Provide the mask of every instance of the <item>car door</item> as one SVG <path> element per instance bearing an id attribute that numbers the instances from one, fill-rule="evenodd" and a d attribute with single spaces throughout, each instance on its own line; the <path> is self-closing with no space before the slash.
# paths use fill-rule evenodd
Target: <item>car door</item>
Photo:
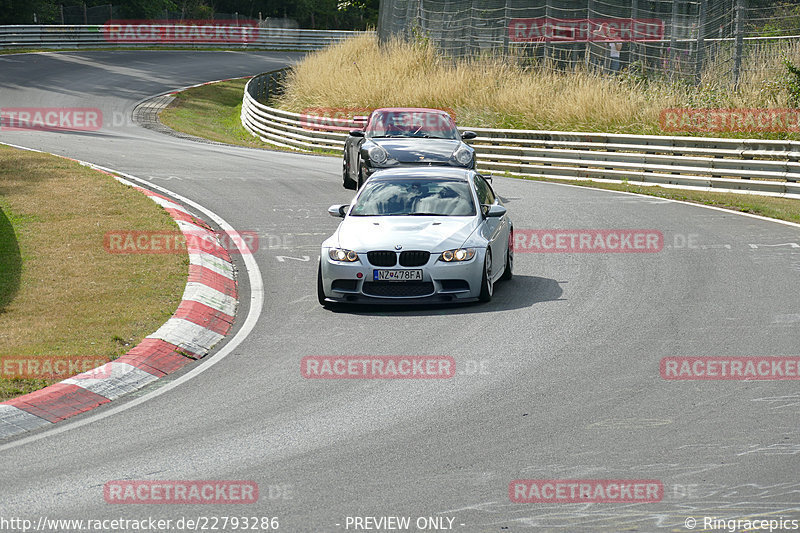
<path id="1" fill-rule="evenodd" d="M 492 255 L 492 268 L 493 278 L 499 277 L 502 273 L 507 251 L 508 235 L 508 217 L 506 215 L 496 218 L 484 218 L 482 225 L 482 232 L 485 238 L 489 241 L 489 245 Z M 502 205 L 489 184 L 485 178 L 479 174 L 474 174 L 474 180 L 478 199 L 481 205 Z"/>

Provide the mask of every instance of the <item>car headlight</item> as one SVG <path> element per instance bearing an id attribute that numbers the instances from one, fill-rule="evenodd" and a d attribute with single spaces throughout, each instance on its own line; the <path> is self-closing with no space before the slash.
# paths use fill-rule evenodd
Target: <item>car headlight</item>
<path id="1" fill-rule="evenodd" d="M 439 260 L 446 262 L 457 262 L 468 261 L 472 259 L 475 255 L 476 250 L 473 248 L 461 248 L 459 249 L 447 250 L 440 255 Z"/>
<path id="2" fill-rule="evenodd" d="M 333 248 L 329 250 L 329 256 L 331 260 L 341 262 L 353 262 L 358 261 L 358 255 L 355 251 L 344 249 L 337 248 Z"/>
<path id="3" fill-rule="evenodd" d="M 453 152 L 452 156 L 459 164 L 464 165 L 468 165 L 472 160 L 473 155 L 472 152 L 466 145 L 462 144 L 460 147 Z"/>
<path id="4" fill-rule="evenodd" d="M 388 153 L 381 146 L 376 145 L 369 148 L 368 153 L 370 159 L 373 163 L 380 164 L 384 163 L 388 158 Z"/>

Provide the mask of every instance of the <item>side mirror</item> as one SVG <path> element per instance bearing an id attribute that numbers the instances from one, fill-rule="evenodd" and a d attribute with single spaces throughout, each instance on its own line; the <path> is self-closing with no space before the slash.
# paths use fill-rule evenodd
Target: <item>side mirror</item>
<path id="1" fill-rule="evenodd" d="M 365 136 L 365 132 L 362 130 L 350 130 L 349 133 L 350 136 L 355 137 L 363 137 Z"/>
<path id="2" fill-rule="evenodd" d="M 328 212 L 331 216 L 339 218 L 344 218 L 346 211 L 350 204 L 344 204 L 342 205 L 333 205 L 328 208 Z"/>
<path id="3" fill-rule="evenodd" d="M 507 213 L 507 209 L 503 206 L 496 204 L 492 205 L 483 205 L 481 206 L 484 217 L 489 218 L 498 218 L 503 216 Z"/>
<path id="4" fill-rule="evenodd" d="M 468 140 L 473 139 L 477 137 L 476 133 L 472 131 L 465 131 L 461 133 L 461 136 L 463 140 Z"/>

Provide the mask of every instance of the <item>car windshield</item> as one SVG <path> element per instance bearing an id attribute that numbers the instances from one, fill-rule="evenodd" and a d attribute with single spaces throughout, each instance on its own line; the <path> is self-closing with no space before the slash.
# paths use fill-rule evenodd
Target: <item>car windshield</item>
<path id="1" fill-rule="evenodd" d="M 469 185 L 464 181 L 440 179 L 399 179 L 390 181 L 384 180 L 368 181 L 349 214 L 353 216 L 474 216 L 476 212 Z"/>
<path id="2" fill-rule="evenodd" d="M 458 131 L 451 117 L 446 112 L 418 111 L 385 111 L 373 113 L 366 130 L 366 136 L 371 138 L 396 137 L 433 138 L 459 140 Z"/>

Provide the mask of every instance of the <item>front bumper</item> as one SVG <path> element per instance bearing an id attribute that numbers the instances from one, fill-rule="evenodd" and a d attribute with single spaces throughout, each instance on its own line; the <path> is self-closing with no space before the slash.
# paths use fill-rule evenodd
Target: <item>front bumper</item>
<path id="1" fill-rule="evenodd" d="M 480 293 L 485 249 L 478 249 L 472 260 L 458 263 L 446 263 L 438 261 L 438 254 L 433 254 L 425 265 L 417 267 L 378 267 L 370 264 L 365 253 L 359 253 L 359 260 L 352 263 L 335 262 L 329 259 L 327 247 L 321 250 L 321 265 L 323 292 L 328 300 L 336 302 L 389 304 L 405 304 L 463 302 L 477 300 Z M 400 281 L 374 281 L 373 271 L 379 269 L 402 270 L 422 270 L 423 281 L 410 282 Z"/>

